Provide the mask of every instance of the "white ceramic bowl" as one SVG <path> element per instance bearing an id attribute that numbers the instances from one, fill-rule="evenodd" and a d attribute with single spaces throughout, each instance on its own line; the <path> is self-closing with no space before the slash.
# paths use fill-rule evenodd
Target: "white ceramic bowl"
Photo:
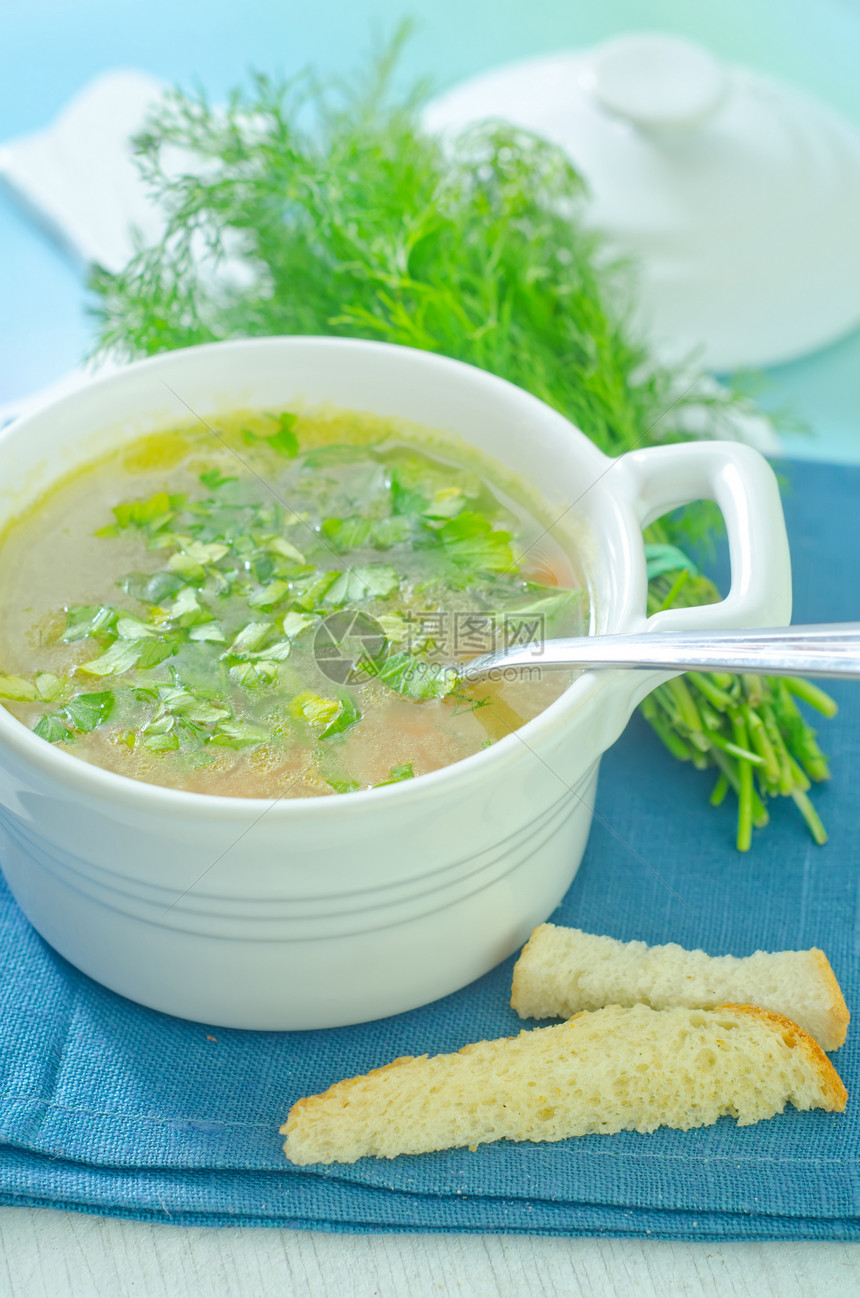
<path id="1" fill-rule="evenodd" d="M 20 907 L 47 941 L 81 970 L 123 995 L 163 1011 L 213 1024 L 262 1029 L 317 1028 L 373 1019 L 421 1005 L 463 986 L 509 955 L 556 906 L 576 872 L 589 832 L 599 756 L 621 733 L 635 704 L 666 675 L 607 671 L 584 674 L 544 713 L 488 750 L 413 781 L 334 797 L 276 802 L 203 796 L 140 783 L 94 767 L 48 745 L 0 707 L 0 862 Z M 756 451 L 731 443 L 685 444 L 635 451 L 612 462 L 558 413 L 505 381 L 440 356 L 385 345 L 327 338 L 276 338 L 202 346 L 141 362 L 86 387 L 9 427 L 0 437 L 0 526 L 60 476 L 129 439 L 198 414 L 240 407 L 284 408 L 301 399 L 394 416 L 453 432 L 518 472 L 539 490 L 553 510 L 576 518 L 592 602 L 592 630 L 623 632 L 645 625 L 646 581 L 641 526 L 669 509 L 700 496 L 717 499 L 728 525 L 732 566 L 731 592 L 720 605 L 657 614 L 650 626 L 697 628 L 784 624 L 790 616 L 790 566 L 780 502 L 772 472 Z"/>

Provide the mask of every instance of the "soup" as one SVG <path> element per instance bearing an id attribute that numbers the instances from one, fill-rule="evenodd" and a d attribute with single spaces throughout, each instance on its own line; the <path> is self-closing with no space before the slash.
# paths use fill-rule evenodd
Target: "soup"
<path id="1" fill-rule="evenodd" d="M 148 436 L 66 478 L 0 537 L 0 699 L 45 742 L 117 774 L 183 790 L 228 796 L 271 798 L 325 796 L 411 779 L 476 753 L 519 728 L 561 695 L 572 676 L 533 668 L 466 688 L 458 684 L 449 663 L 508 645 L 584 633 L 587 599 L 568 544 L 561 544 L 546 512 L 507 471 L 453 437 L 341 410 L 303 413 L 243 412 Z"/>

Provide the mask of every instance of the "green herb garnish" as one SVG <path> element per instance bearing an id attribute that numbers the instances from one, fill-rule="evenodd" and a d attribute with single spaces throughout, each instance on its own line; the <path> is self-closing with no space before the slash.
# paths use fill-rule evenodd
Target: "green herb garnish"
<path id="1" fill-rule="evenodd" d="M 375 677 L 391 688 L 407 697 L 420 700 L 444 697 L 455 688 L 458 678 L 453 669 L 417 656 L 408 651 L 401 651 L 380 659 L 363 659 L 357 665 L 359 670 Z"/>
<path id="2" fill-rule="evenodd" d="M 355 701 L 350 697 L 346 697 L 341 700 L 341 709 L 335 717 L 321 733 L 320 739 L 329 739 L 341 734 L 361 720 L 361 713 Z"/>
<path id="3" fill-rule="evenodd" d="M 59 715 L 54 714 L 42 716 L 34 727 L 35 734 L 51 743 L 58 742 L 70 738 L 70 731 Z"/>
<path id="4" fill-rule="evenodd" d="M 324 604 L 334 606 L 354 605 L 365 601 L 370 597 L 382 597 L 392 594 L 400 585 L 400 578 L 395 568 L 387 565 L 372 565 L 348 568 L 345 572 L 336 575 L 322 597 Z"/>
<path id="5" fill-rule="evenodd" d="M 113 710 L 115 699 L 113 692 L 105 691 L 100 693 L 79 694 L 65 705 L 63 713 L 73 729 L 81 733 L 88 733 L 107 720 Z"/>
<path id="6" fill-rule="evenodd" d="M 454 563 L 461 567 L 499 573 L 508 572 L 516 565 L 510 545 L 511 538 L 510 534 L 492 527 L 486 518 L 471 512 L 464 512 L 442 525 L 436 534 L 445 554 Z"/>
<path id="7" fill-rule="evenodd" d="M 290 711 L 293 716 L 302 718 L 310 724 L 316 726 L 322 726 L 327 729 L 332 725 L 342 710 L 341 700 L 323 697 L 310 691 L 303 691 L 292 700 Z"/>
<path id="8" fill-rule="evenodd" d="M 111 690 L 98 693 L 82 693 L 69 700 L 58 713 L 42 715 L 34 728 L 35 733 L 52 743 L 69 739 L 74 733 L 81 734 L 89 733 L 108 719 L 112 714 L 115 703 L 115 695 Z"/>
<path id="9" fill-rule="evenodd" d="M 280 415 L 278 430 L 273 434 L 259 434 L 249 429 L 244 430 L 243 436 L 247 443 L 257 443 L 267 446 L 286 458 L 293 458 L 298 454 L 299 444 L 297 436 L 293 430 L 296 422 L 296 415 L 286 412 Z"/>
<path id="10" fill-rule="evenodd" d="M 25 678 L 0 674 L 0 699 L 4 699 L 19 702 L 26 702 L 35 701 L 39 697 L 37 688 L 34 681 Z"/>
<path id="11" fill-rule="evenodd" d="M 389 778 L 373 786 L 378 788 L 397 783 L 414 778 L 413 763 L 407 763 L 407 764 L 392 766 L 389 772 Z"/>
<path id="12" fill-rule="evenodd" d="M 142 654 L 144 646 L 140 641 L 127 641 L 118 639 L 105 653 L 83 664 L 79 670 L 87 674 L 106 677 L 123 674 L 135 666 Z"/>

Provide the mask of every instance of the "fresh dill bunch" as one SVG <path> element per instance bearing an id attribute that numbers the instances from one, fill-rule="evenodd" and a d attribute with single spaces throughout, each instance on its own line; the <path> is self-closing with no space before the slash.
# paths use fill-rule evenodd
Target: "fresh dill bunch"
<path id="1" fill-rule="evenodd" d="M 619 309 L 621 269 L 601 264 L 598 241 L 575 219 L 584 194 L 581 180 L 561 150 L 533 135 L 497 122 L 479 126 L 446 143 L 421 130 L 419 101 L 389 102 L 387 63 L 371 85 L 331 95 L 305 75 L 283 85 L 260 75 L 217 110 L 203 97 L 170 92 L 136 145 L 143 177 L 169 218 L 162 243 L 140 251 L 121 274 L 94 273 L 100 349 L 128 358 L 205 341 L 248 335 L 329 333 L 391 342 L 444 353 L 510 379 L 561 411 L 609 454 L 681 436 L 683 410 L 721 399 L 696 395 L 694 379 L 655 365 L 642 345 L 634 340 Z M 186 170 L 174 171 L 177 149 L 187 160 Z"/>
<path id="2" fill-rule="evenodd" d="M 422 88 L 399 98 L 391 89 L 401 34 L 361 81 L 330 90 L 305 74 L 284 83 L 257 74 L 221 108 L 175 89 L 164 98 L 135 144 L 141 173 L 167 219 L 162 240 L 141 249 L 119 275 L 97 269 L 92 278 L 100 353 L 131 358 L 208 341 L 257 335 L 326 334 L 383 341 L 438 352 L 488 370 L 526 389 L 566 416 L 609 455 L 668 441 L 732 435 L 730 415 L 756 409 L 748 398 L 710 384 L 694 367 L 660 365 L 630 328 L 626 307 L 630 276 L 581 221 L 584 185 L 562 150 L 537 136 L 500 122 L 483 123 L 444 141 L 421 128 Z M 750 845 L 749 761 L 732 739 L 728 751 L 689 738 L 692 715 L 666 686 L 642 710 L 677 756 L 694 756 L 697 765 L 715 765 L 739 794 L 739 847 Z M 660 521 L 648 539 L 684 547 L 711 541 L 719 519 L 714 507 L 702 502 Z M 724 689 L 727 727 L 749 726 L 746 695 Z M 770 710 L 774 725 L 790 728 L 794 747 L 807 741 L 788 705 Z M 824 835 L 807 799 L 794 798 L 819 842 Z M 784 779 L 763 793 L 800 791 Z"/>

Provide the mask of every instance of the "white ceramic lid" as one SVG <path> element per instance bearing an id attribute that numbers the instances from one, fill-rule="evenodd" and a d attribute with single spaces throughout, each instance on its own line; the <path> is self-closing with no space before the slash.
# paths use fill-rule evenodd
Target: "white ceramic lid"
<path id="1" fill-rule="evenodd" d="M 542 57 L 510 65 L 464 83 L 430 105 L 425 120 L 433 130 L 453 130 L 484 117 L 502 118 L 551 138 L 565 149 L 589 186 L 588 224 L 606 233 L 614 250 L 635 258 L 639 266 L 638 318 L 660 355 L 673 360 L 696 351 L 705 365 L 717 371 L 764 366 L 790 360 L 832 341 L 860 323 L 860 134 L 834 112 L 794 88 L 749 70 L 724 65 L 703 48 L 679 37 L 656 33 L 624 35 L 592 49 Z"/>

